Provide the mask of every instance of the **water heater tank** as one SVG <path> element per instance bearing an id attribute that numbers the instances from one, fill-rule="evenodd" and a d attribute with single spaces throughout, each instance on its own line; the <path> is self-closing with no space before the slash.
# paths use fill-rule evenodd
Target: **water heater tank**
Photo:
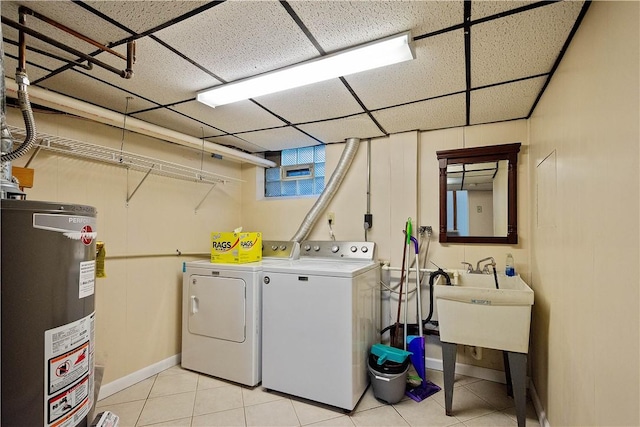
<path id="1" fill-rule="evenodd" d="M 96 239 L 96 209 L 89 206 L 22 200 L 1 200 L 1 390 L 1 426 L 85 426 L 94 398 L 94 304 Z"/>

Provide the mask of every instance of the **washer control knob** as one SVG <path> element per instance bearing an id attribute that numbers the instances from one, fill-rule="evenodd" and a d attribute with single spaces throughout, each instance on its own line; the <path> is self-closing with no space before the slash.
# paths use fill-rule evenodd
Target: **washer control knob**
<path id="1" fill-rule="evenodd" d="M 315 250 L 313 251 L 317 251 L 316 252 L 320 250 L 320 246 L 318 245 L 314 245 L 313 249 Z"/>
<path id="2" fill-rule="evenodd" d="M 263 280 L 265 284 L 269 284 L 270 283 L 270 279 L 269 276 L 265 276 Z"/>
<path id="3" fill-rule="evenodd" d="M 365 246 L 364 245 L 361 249 L 361 250 L 363 253 L 367 253 L 368 252 L 368 248 Z"/>
<path id="4" fill-rule="evenodd" d="M 337 253 L 339 250 L 340 249 L 338 245 L 334 245 L 331 247 L 331 251 L 334 253 Z"/>
<path id="5" fill-rule="evenodd" d="M 280 250 L 284 251 L 285 249 L 286 251 L 286 245 L 281 245 L 280 248 Z"/>
<path id="6" fill-rule="evenodd" d="M 356 250 L 358 250 L 356 246 L 354 245 L 355 246 L 351 246 L 350 251 L 354 253 L 358 251 Z"/>
<path id="7" fill-rule="evenodd" d="M 309 244 L 305 244 L 303 248 L 306 251 L 310 251 L 311 247 Z"/>
<path id="8" fill-rule="evenodd" d="M 278 248 L 278 246 L 276 245 L 272 245 L 271 248 L 273 251 L 277 250 Z"/>

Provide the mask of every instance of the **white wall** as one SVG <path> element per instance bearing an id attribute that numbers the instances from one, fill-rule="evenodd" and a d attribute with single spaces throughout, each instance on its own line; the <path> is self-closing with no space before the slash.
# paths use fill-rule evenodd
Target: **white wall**
<path id="1" fill-rule="evenodd" d="M 640 10 L 638 2 L 593 2 L 544 95 L 530 120 L 530 133 L 532 248 L 532 285 L 536 298 L 533 320 L 533 382 L 552 426 L 569 425 L 640 426 L 640 360 L 639 191 L 639 115 L 639 71 Z"/>
<path id="2" fill-rule="evenodd" d="M 468 191 L 468 206 L 469 228 L 469 236 L 493 236 L 494 234 L 493 196 L 493 191 L 477 191 Z"/>
<path id="3" fill-rule="evenodd" d="M 377 258 L 396 267 L 401 267 L 403 251 L 403 232 L 407 218 L 411 217 L 416 228 L 421 225 L 432 226 L 433 232 L 429 247 L 429 259 L 444 268 L 461 268 L 461 261 L 475 262 L 488 256 L 495 256 L 499 270 L 503 270 L 507 252 L 514 253 L 518 272 L 528 277 L 528 215 L 528 185 L 527 122 L 522 120 L 510 122 L 428 132 L 409 132 L 371 140 L 371 208 L 374 224 L 368 235 L 377 245 Z M 514 245 L 438 244 L 439 214 L 439 172 L 436 151 L 448 149 L 507 143 L 521 142 L 523 147 L 519 157 L 519 221 L 520 244 Z M 243 172 L 242 224 L 249 229 L 263 232 L 266 239 L 288 239 L 294 234 L 315 199 L 284 199 L 268 200 L 256 198 L 256 181 L 261 179 L 263 168 L 245 165 Z M 326 212 L 335 212 L 336 220 L 334 227 L 336 240 L 364 240 L 363 216 L 366 211 L 367 159 L 367 140 L 361 144 L 350 170 Z M 460 348 L 459 362 L 502 370 L 502 355 L 487 350 L 483 361 L 475 361 Z M 386 296 L 383 302 L 383 325 L 395 323 L 397 309 L 397 298 Z M 327 174 L 332 173 L 342 152 L 344 144 L 327 145 Z M 325 214 L 311 231 L 309 238 L 325 240 L 330 238 Z M 427 356 L 441 360 L 440 346 L 428 344 Z M 410 300 L 409 319 L 415 319 L 415 301 Z M 424 313 L 428 310 L 428 292 L 423 293 Z M 394 273 L 389 279 L 393 285 L 397 284 L 400 275 Z"/>
<path id="4" fill-rule="evenodd" d="M 214 230 L 231 230 L 239 224 L 241 203 L 240 192 L 241 184 L 217 185 L 196 213 L 195 209 L 209 190 L 211 186 L 151 175 L 144 181 L 127 206 L 126 199 L 141 181 L 145 174 L 106 164 L 55 155 L 42 149 L 30 166 L 35 169 L 34 188 L 26 190 L 28 199 L 84 204 L 97 207 L 98 240 L 106 242 L 106 278 L 96 280 L 96 363 L 105 366 L 103 385 L 180 353 L 181 273 L 182 262 L 191 258 L 174 256 L 177 250 L 187 253 L 205 253 L 209 251 L 209 233 Z M 122 130 L 60 114 L 44 113 L 35 115 L 38 132 L 116 148 L 121 148 Z M 200 168 L 200 152 L 135 134 L 127 133 L 124 138 L 124 150 Z M 215 160 L 205 155 L 204 169 L 240 179 L 241 171 L 238 164 Z M 8 109 L 9 125 L 23 127 L 22 116 L 14 109 Z M 14 162 L 15 166 L 23 166 L 30 153 Z M 132 256 L 166 254 L 166 257 Z M 108 259 L 112 256 L 130 256 L 116 259 Z"/>

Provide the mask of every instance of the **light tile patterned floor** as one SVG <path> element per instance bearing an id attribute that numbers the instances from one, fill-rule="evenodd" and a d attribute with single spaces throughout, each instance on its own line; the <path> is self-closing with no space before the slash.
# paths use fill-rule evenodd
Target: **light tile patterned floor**
<path id="1" fill-rule="evenodd" d="M 96 413 L 109 409 L 119 416 L 121 427 L 154 426 L 308 426 L 474 426 L 517 426 L 513 400 L 507 396 L 505 386 L 497 383 L 456 375 L 453 403 L 454 417 L 446 417 L 444 407 L 444 392 L 442 391 L 419 403 L 407 398 L 394 405 L 388 405 L 376 400 L 370 386 L 352 414 L 347 415 L 341 410 L 274 392 L 268 392 L 260 386 L 253 388 L 245 387 L 183 369 L 175 366 L 98 402 Z M 527 413 L 527 426 L 539 426 L 533 405 L 528 400 Z M 443 387 L 442 372 L 429 370 L 427 379 Z"/>

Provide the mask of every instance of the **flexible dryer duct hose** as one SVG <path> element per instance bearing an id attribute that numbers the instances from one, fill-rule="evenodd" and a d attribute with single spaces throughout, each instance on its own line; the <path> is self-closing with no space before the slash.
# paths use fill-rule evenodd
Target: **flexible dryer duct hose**
<path id="1" fill-rule="evenodd" d="M 319 217 L 326 208 L 336 193 L 348 170 L 359 147 L 360 142 L 360 138 L 350 138 L 346 140 L 346 145 L 339 161 L 324 190 L 306 215 L 298 230 L 290 240 L 294 241 L 299 243 L 306 238 L 310 231 L 317 221 Z"/>

